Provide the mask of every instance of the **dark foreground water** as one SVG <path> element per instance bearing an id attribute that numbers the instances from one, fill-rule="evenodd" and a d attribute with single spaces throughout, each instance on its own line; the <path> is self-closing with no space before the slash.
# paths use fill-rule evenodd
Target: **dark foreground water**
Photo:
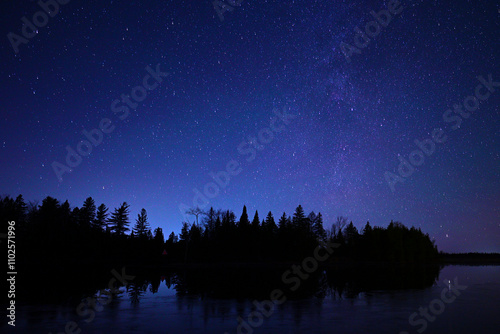
<path id="1" fill-rule="evenodd" d="M 292 273 L 283 281 L 281 276 L 286 269 L 275 270 L 271 273 L 260 270 L 234 270 L 230 271 L 188 270 L 164 273 L 137 273 L 131 283 L 110 294 L 108 289 L 59 302 L 17 303 L 15 329 L 2 323 L 1 332 L 44 333 L 224 333 L 407 333 L 500 333 L 500 266 L 448 266 L 442 269 L 392 270 L 387 268 L 366 270 L 342 269 L 323 271 L 303 279 Z M 269 298 L 271 291 L 278 289 L 283 293 L 275 292 L 282 303 L 273 307 L 264 301 Z M 108 281 L 113 282 L 113 274 L 109 272 Z M 57 295 L 58 290 L 47 292 Z"/>

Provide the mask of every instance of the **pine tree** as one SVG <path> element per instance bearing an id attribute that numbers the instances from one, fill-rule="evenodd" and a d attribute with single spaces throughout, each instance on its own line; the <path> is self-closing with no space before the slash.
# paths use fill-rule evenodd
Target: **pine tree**
<path id="1" fill-rule="evenodd" d="M 352 220 L 347 226 L 345 229 L 345 239 L 347 242 L 352 244 L 352 243 L 356 242 L 357 239 L 359 235 L 357 228 L 353 225 Z"/>
<path id="2" fill-rule="evenodd" d="M 108 213 L 108 209 L 105 204 L 101 204 L 97 209 L 96 217 L 94 221 L 94 227 L 101 230 L 106 228 L 106 225 L 107 219 L 109 215 Z"/>
<path id="3" fill-rule="evenodd" d="M 20 223 L 25 221 L 27 212 L 27 206 L 24 200 L 22 195 L 21 194 L 17 196 L 17 197 L 14 204 L 15 214 L 15 219 L 16 223 Z"/>
<path id="4" fill-rule="evenodd" d="M 70 221 L 75 225 L 79 225 L 81 217 L 80 210 L 78 207 L 75 207 L 71 212 L 71 216 Z"/>
<path id="5" fill-rule="evenodd" d="M 239 227 L 242 228 L 246 228 L 251 225 L 248 217 L 247 210 L 246 206 L 244 205 L 242 214 L 239 221 Z"/>
<path id="6" fill-rule="evenodd" d="M 119 208 L 115 208 L 114 212 L 112 213 L 109 221 L 111 225 L 111 231 L 113 231 L 118 235 L 124 235 L 126 231 L 130 231 L 128 227 L 130 223 L 128 219 L 130 205 L 125 202 L 124 201 Z"/>
<path id="7" fill-rule="evenodd" d="M 306 220 L 305 216 L 304 211 L 301 205 L 300 206 L 299 204 L 294 213 L 292 222 L 293 222 L 294 227 L 300 229 L 301 231 L 305 229 L 305 220 Z"/>
<path id="8" fill-rule="evenodd" d="M 264 229 L 269 232 L 275 232 L 275 231 L 277 227 L 273 216 L 271 211 L 269 211 L 267 216 L 266 217 L 266 218 L 262 225 L 263 225 Z"/>
<path id="9" fill-rule="evenodd" d="M 66 200 L 60 207 L 60 216 L 61 222 L 63 225 L 63 229 L 65 229 L 69 228 L 69 225 L 71 221 L 71 209 L 68 200 Z"/>
<path id="10" fill-rule="evenodd" d="M 235 222 L 236 218 L 234 212 L 230 211 L 232 210 L 227 210 L 222 213 L 222 227 L 227 230 L 233 230 L 233 229 L 235 226 Z"/>
<path id="11" fill-rule="evenodd" d="M 174 244 L 178 242 L 178 235 L 177 237 L 173 231 L 172 231 L 168 238 L 168 242 L 171 244 Z"/>
<path id="12" fill-rule="evenodd" d="M 182 241 L 188 241 L 189 239 L 189 230 L 190 226 L 187 222 L 183 222 L 182 225 L 181 232 L 179 236 L 179 239 Z"/>
<path id="13" fill-rule="evenodd" d="M 258 215 L 258 211 L 256 210 L 252 223 L 252 227 L 255 229 L 259 229 L 258 228 L 260 224 L 260 220 Z"/>
<path id="14" fill-rule="evenodd" d="M 141 237 L 143 238 L 148 236 L 148 232 L 150 232 L 150 227 L 147 218 L 147 213 L 146 211 L 143 207 L 140 213 L 141 214 L 138 214 L 135 225 L 133 229 L 133 233 L 134 232 L 136 236 Z"/>
<path id="15" fill-rule="evenodd" d="M 154 230 L 154 239 L 158 244 L 162 244 L 166 241 L 164 239 L 164 235 L 162 229 L 163 228 L 158 227 Z"/>
<path id="16" fill-rule="evenodd" d="M 210 240 L 213 240 L 218 232 L 218 229 L 221 225 L 217 226 L 217 219 L 220 215 L 220 212 L 214 210 L 213 207 L 209 207 L 211 208 L 205 213 L 204 225 L 205 229 L 204 237 Z"/>
<path id="17" fill-rule="evenodd" d="M 82 226 L 89 227 L 92 225 L 95 219 L 96 215 L 96 207 L 94 199 L 92 197 L 88 197 L 84 202 L 80 211 L 80 222 Z"/>
<path id="18" fill-rule="evenodd" d="M 369 237 L 372 232 L 372 228 L 369 223 L 368 221 L 362 231 L 363 235 L 364 236 Z"/>
<path id="19" fill-rule="evenodd" d="M 314 217 L 314 221 L 312 223 L 312 229 L 314 233 L 319 239 L 324 240 L 326 239 L 326 232 L 324 228 L 323 223 L 322 214 L 319 212 L 317 216 Z"/>
<path id="20" fill-rule="evenodd" d="M 288 226 L 287 227 L 288 222 L 286 213 L 284 211 L 283 214 L 280 218 L 278 224 L 279 231 L 283 232 L 287 230 Z"/>
<path id="21" fill-rule="evenodd" d="M 59 201 L 53 197 L 47 196 L 42 202 L 39 211 L 39 220 L 41 224 L 42 229 L 47 230 L 51 230 L 55 227 L 61 223 L 53 218 L 58 216 L 60 205 Z"/>

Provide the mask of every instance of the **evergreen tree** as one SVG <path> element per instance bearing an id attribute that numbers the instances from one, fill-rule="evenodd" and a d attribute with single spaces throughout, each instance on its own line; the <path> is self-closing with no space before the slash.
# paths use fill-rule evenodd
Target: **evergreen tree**
<path id="1" fill-rule="evenodd" d="M 160 243 L 158 244 L 162 244 L 166 241 L 164 239 L 164 235 L 162 229 L 163 228 L 158 227 L 154 230 L 154 238 L 155 242 Z M 175 234 L 174 235 L 175 237 Z"/>
<path id="2" fill-rule="evenodd" d="M 288 226 L 287 227 L 288 222 L 286 213 L 284 211 L 283 214 L 280 218 L 278 222 L 278 227 L 280 232 L 285 232 L 287 230 Z"/>
<path id="3" fill-rule="evenodd" d="M 322 215 L 319 211 L 318 215 L 314 215 L 314 219 L 312 222 L 312 230 L 316 237 L 322 240 L 326 240 L 326 232 L 323 225 L 323 220 Z"/>
<path id="4" fill-rule="evenodd" d="M 209 207 L 211 208 L 205 213 L 205 220 L 204 224 L 205 228 L 205 237 L 209 238 L 209 239 L 213 238 L 216 232 L 216 226 L 217 214 L 213 207 Z"/>
<path id="5" fill-rule="evenodd" d="M 173 231 L 172 231 L 170 235 L 169 234 L 168 242 L 172 244 L 173 244 L 177 243 L 179 238 L 178 239 L 178 235 L 177 237 Z"/>
<path id="6" fill-rule="evenodd" d="M 357 239 L 359 235 L 358 232 L 357 228 L 353 225 L 352 220 L 347 226 L 345 229 L 345 231 L 344 236 L 346 241 L 351 244 L 356 242 Z"/>
<path id="7" fill-rule="evenodd" d="M 102 230 L 106 228 L 107 221 L 108 215 L 109 217 L 108 210 L 108 209 L 105 204 L 101 204 L 97 209 L 96 217 L 94 221 L 94 227 L 100 230 Z"/>
<path id="8" fill-rule="evenodd" d="M 235 226 L 235 220 L 236 218 L 234 212 L 231 211 L 231 210 L 227 210 L 222 213 L 222 225 L 225 229 L 232 230 Z"/>
<path id="9" fill-rule="evenodd" d="M 71 212 L 71 217 L 70 221 L 73 223 L 71 224 L 80 225 L 80 221 L 81 217 L 80 210 L 78 207 L 75 207 Z"/>
<path id="10" fill-rule="evenodd" d="M 14 221 L 16 221 L 16 223 L 20 223 L 25 222 L 27 211 L 27 206 L 24 200 L 22 195 L 21 194 L 16 197 L 16 199 L 14 205 L 15 211 L 15 215 Z"/>
<path id="11" fill-rule="evenodd" d="M 39 220 L 43 229 L 59 225 L 60 222 L 55 219 L 54 218 L 59 216 L 59 212 L 60 204 L 58 200 L 52 197 L 48 196 L 43 200 L 38 212 Z"/>
<path id="12" fill-rule="evenodd" d="M 276 228 L 277 228 L 273 215 L 271 211 L 269 211 L 266 217 L 266 218 L 262 224 L 262 225 L 267 232 L 275 232 Z"/>
<path id="13" fill-rule="evenodd" d="M 124 235 L 126 231 L 129 231 L 128 225 L 130 224 L 128 214 L 129 216 L 129 209 L 130 205 L 125 202 L 124 201 L 119 208 L 115 208 L 114 212 L 112 213 L 109 221 L 111 225 L 110 228 L 115 234 L 120 235 Z"/>
<path id="14" fill-rule="evenodd" d="M 94 199 L 92 197 L 88 197 L 84 202 L 81 209 L 80 210 L 80 221 L 81 225 L 85 227 L 89 227 L 92 226 L 96 216 L 96 207 Z"/>
<path id="15" fill-rule="evenodd" d="M 367 236 L 368 237 L 372 232 L 372 228 L 369 223 L 368 221 L 362 231 L 363 236 Z"/>
<path id="16" fill-rule="evenodd" d="M 195 244 L 198 244 L 201 239 L 202 231 L 200 227 L 196 224 L 192 224 L 189 233 L 190 243 L 191 241 Z"/>
<path id="17" fill-rule="evenodd" d="M 243 206 L 243 211 L 239 221 L 239 227 L 244 229 L 251 225 L 248 217 L 246 205 Z"/>
<path id="18" fill-rule="evenodd" d="M 60 218 L 64 229 L 70 228 L 69 227 L 70 222 L 71 224 L 71 209 L 68 200 L 66 200 L 60 207 Z"/>
<path id="19" fill-rule="evenodd" d="M 181 232 L 179 236 L 179 239 L 182 241 L 188 241 L 189 239 L 189 230 L 190 226 L 187 222 L 183 222 L 182 225 Z"/>
<path id="20" fill-rule="evenodd" d="M 252 227 L 255 229 L 258 229 L 260 222 L 259 216 L 258 215 L 258 211 L 256 210 L 252 223 Z"/>
<path id="21" fill-rule="evenodd" d="M 136 220 L 135 227 L 134 225 L 133 232 L 134 232 L 136 236 L 141 237 L 143 238 L 148 236 L 148 230 L 150 233 L 150 228 L 147 217 L 147 213 L 145 209 L 143 207 L 142 209 Z"/>
<path id="22" fill-rule="evenodd" d="M 304 229 L 305 217 L 304 211 L 301 205 L 298 205 L 298 206 L 295 211 L 293 216 L 293 220 L 292 221 L 295 228 Z"/>
<path id="23" fill-rule="evenodd" d="M 176 245 L 178 241 L 178 238 L 173 231 L 172 231 L 164 245 L 163 243 L 160 245 L 164 246 L 165 250 L 167 250 L 168 255 L 171 256 L 173 255 L 171 254 L 175 254 Z"/>

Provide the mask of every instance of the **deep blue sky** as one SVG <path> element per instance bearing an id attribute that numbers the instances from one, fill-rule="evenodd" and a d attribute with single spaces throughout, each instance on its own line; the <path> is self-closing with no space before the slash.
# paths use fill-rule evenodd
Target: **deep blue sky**
<path id="1" fill-rule="evenodd" d="M 340 215 L 348 216 L 359 229 L 369 220 L 372 225 L 386 226 L 392 220 L 423 228 L 444 251 L 500 251 L 499 112 L 500 88 L 480 86 L 479 93 L 487 97 L 467 119 L 447 110 L 474 94 L 481 75 L 485 80 L 500 81 L 498 58 L 499 6 L 490 1 L 402 1 L 402 10 L 358 53 L 351 54 L 349 63 L 341 50 L 341 42 L 354 46 L 355 28 L 363 29 L 373 19 L 369 12 L 388 8 L 384 1 L 244 1 L 220 20 L 210 1 L 84 1 L 71 0 L 15 52 L 8 37 L 9 31 L 22 36 L 22 16 L 33 22 L 33 15 L 41 10 L 35 1 L 8 1 L 1 6 L 0 127 L 0 195 L 24 195 L 26 200 L 40 200 L 49 195 L 79 207 L 88 195 L 114 209 L 124 200 L 131 204 L 132 222 L 143 207 L 147 210 L 152 227 L 161 226 L 166 234 L 179 231 L 183 219 L 178 205 L 192 206 L 195 188 L 203 192 L 206 184 L 213 181 L 209 174 L 224 170 L 228 162 L 235 160 L 241 169 L 207 206 L 234 210 L 238 218 L 245 203 L 251 215 L 258 208 L 261 220 L 270 209 L 278 217 L 284 210 L 290 215 L 299 203 L 308 211 L 322 212 L 327 227 Z M 98 128 L 102 118 L 111 120 L 114 131 L 103 135 L 102 143 L 59 181 L 52 166 L 54 161 L 65 165 L 67 145 L 76 151 L 78 142 L 86 139 L 81 131 Z M 441 129 L 446 137 L 413 173 L 391 189 L 385 177 L 386 171 L 398 175 L 399 155 L 406 159 L 417 147 L 413 140 L 431 139 L 433 129 Z M 112 102 L 142 83 L 148 67 L 170 73 L 122 120 L 112 109 Z M 249 152 L 249 135 L 268 139 L 270 122 L 281 130 L 257 150 L 253 161 Z M 271 120 L 285 109 L 295 116 L 286 123 Z M 462 117 L 460 128 L 453 129 L 452 117 Z"/>

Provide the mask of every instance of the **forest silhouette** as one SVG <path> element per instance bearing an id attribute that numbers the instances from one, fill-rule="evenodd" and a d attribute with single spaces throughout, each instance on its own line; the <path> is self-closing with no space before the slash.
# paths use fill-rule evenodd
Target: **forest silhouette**
<path id="1" fill-rule="evenodd" d="M 104 204 L 97 206 L 92 198 L 88 197 L 80 207 L 71 207 L 68 201 L 62 203 L 49 195 L 39 204 L 35 202 L 27 203 L 20 194 L 16 199 L 6 196 L 0 198 L 0 216 L 3 222 L 16 221 L 17 258 L 20 263 L 41 265 L 45 267 L 120 264 L 146 264 L 205 263 L 230 262 L 240 263 L 283 262 L 298 261 L 310 255 L 319 244 L 326 242 L 336 243 L 340 245 L 326 263 L 342 261 L 363 261 L 411 263 L 426 263 L 435 261 L 438 256 L 437 247 L 427 234 L 414 227 L 409 228 L 398 222 L 390 222 L 387 228 L 372 226 L 367 222 L 360 232 L 346 217 L 339 216 L 330 228 L 325 229 L 322 214 L 312 212 L 307 215 L 300 204 L 291 217 L 284 212 L 277 220 L 270 211 L 262 220 L 256 210 L 251 221 L 245 205 L 238 220 L 232 210 L 217 210 L 210 208 L 207 212 L 195 207 L 186 213 L 193 216 L 194 223 L 182 222 L 179 235 L 172 231 L 166 240 L 162 229 L 158 227 L 151 231 L 146 209 L 142 209 L 132 224 L 129 206 L 126 201 L 112 211 Z"/>
<path id="2" fill-rule="evenodd" d="M 94 294 L 96 288 L 106 286 L 111 271 L 125 268 L 138 276 L 152 270 L 157 273 L 148 277 L 164 276 L 166 271 L 178 271 L 177 279 L 189 286 L 188 291 L 225 291 L 230 287 L 245 284 L 238 272 L 262 272 L 261 277 L 278 277 L 275 272 L 313 255 L 315 249 L 330 244 L 339 244 L 321 265 L 326 271 L 320 270 L 314 273 L 319 278 L 329 271 L 328 280 L 342 291 L 350 284 L 368 288 L 377 282 L 375 287 L 388 283 L 395 286 L 394 279 L 408 287 L 426 286 L 434 280 L 439 270 L 437 247 L 427 234 L 413 227 L 409 228 L 397 222 L 391 222 L 387 228 L 365 225 L 361 232 L 347 218 L 339 216 L 330 228 L 324 228 L 322 213 L 305 215 L 303 208 L 299 205 L 291 216 L 284 213 L 276 220 L 270 211 L 262 221 L 256 210 L 251 221 L 245 205 L 238 220 L 233 211 L 210 208 L 207 212 L 195 207 L 186 213 L 193 217 L 193 223 L 184 222 L 180 224 L 180 233 L 171 232 L 166 240 L 162 228 L 151 228 L 146 210 L 142 209 L 132 221 L 129 204 L 125 202 L 111 211 L 104 203 L 97 206 L 89 196 L 80 207 L 72 207 L 67 200 L 62 202 L 48 195 L 41 203 L 25 201 L 20 194 L 15 199 L 9 196 L 0 197 L 0 217 L 3 222 L 15 221 L 16 267 L 18 272 L 16 298 L 23 300 L 66 300 Z M 193 277 L 206 278 L 207 276 L 232 278 L 231 286 L 224 278 L 202 282 Z M 306 295 L 315 289 L 299 289 Z M 198 269 L 206 274 L 193 274 Z M 230 296 L 236 289 L 226 291 Z M 189 269 L 190 275 L 182 272 Z M 255 293 L 254 289 L 245 292 Z M 311 279 L 309 285 L 317 279 Z"/>

